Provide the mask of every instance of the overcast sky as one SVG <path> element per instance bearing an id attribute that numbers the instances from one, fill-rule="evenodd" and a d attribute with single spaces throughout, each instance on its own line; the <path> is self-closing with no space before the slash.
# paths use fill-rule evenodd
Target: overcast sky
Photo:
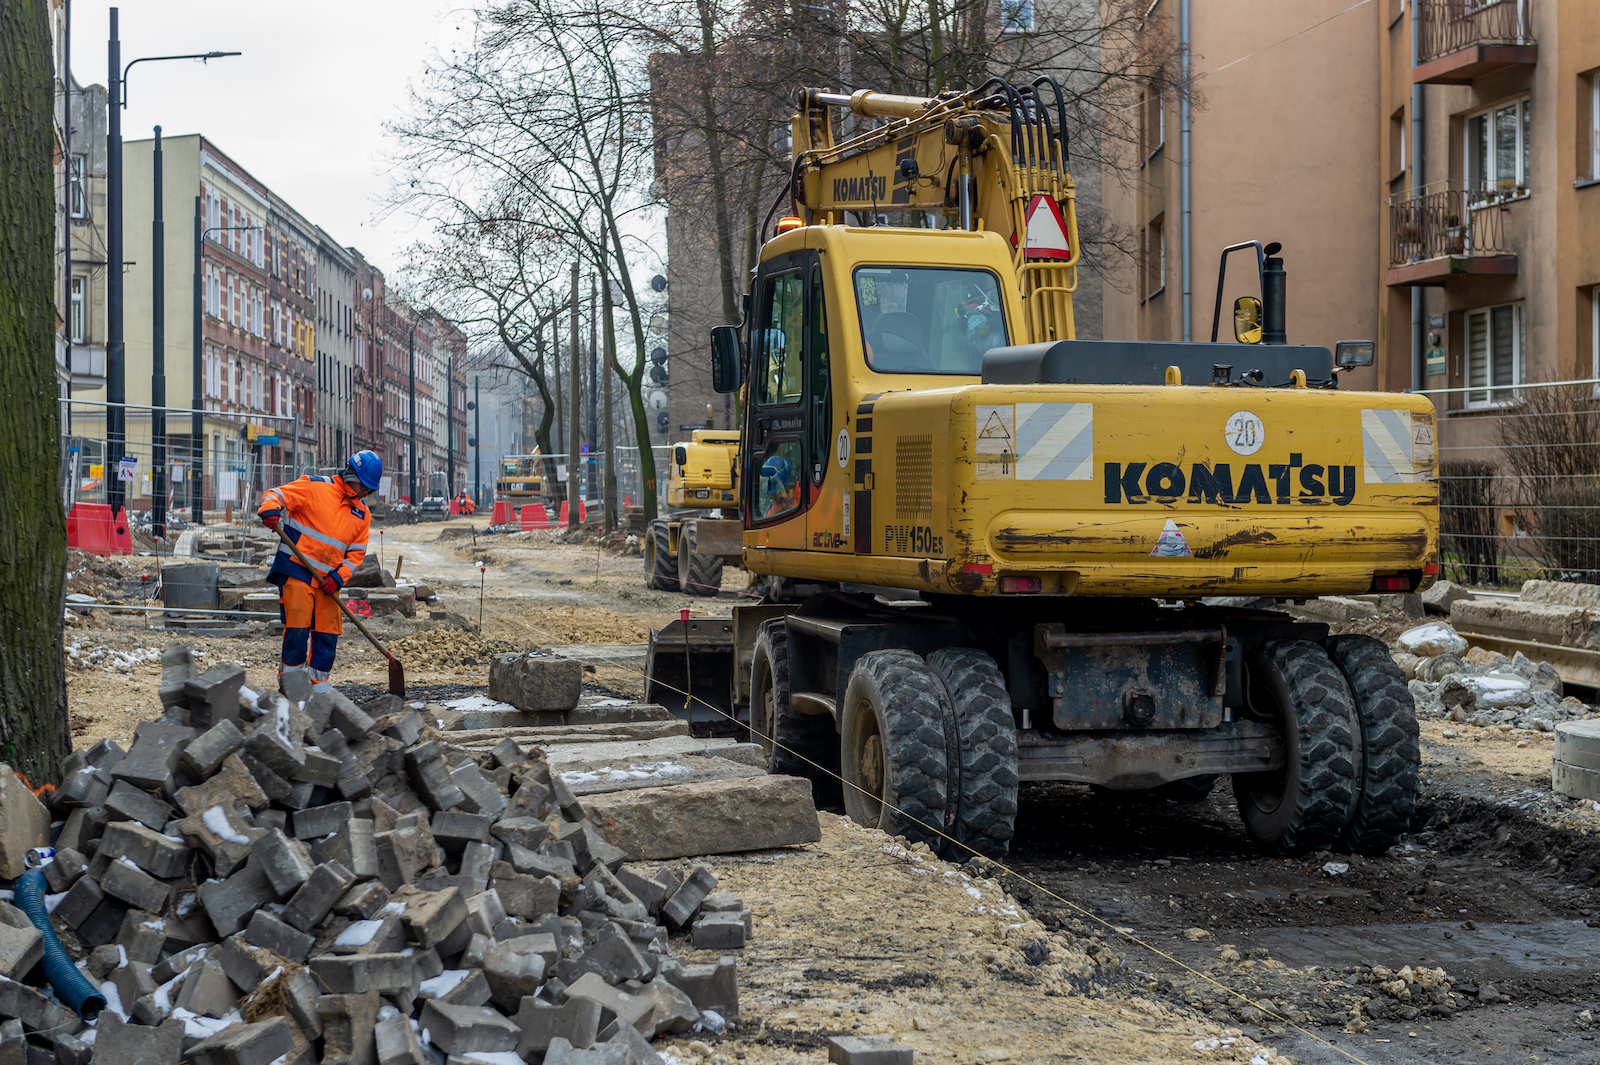
<path id="1" fill-rule="evenodd" d="M 399 250 L 420 235 L 403 213 L 378 220 L 388 183 L 383 124 L 393 118 L 431 54 L 465 39 L 471 24 L 465 8 L 454 0 L 280 0 L 269 4 L 216 0 L 125 0 L 119 6 L 123 64 L 138 57 L 220 50 L 245 53 L 204 65 L 182 61 L 138 64 L 129 75 L 129 105 L 123 114 L 123 136 L 128 140 L 148 138 L 157 123 L 167 136 L 201 132 L 308 218 L 345 245 L 354 245 L 391 276 L 399 266 Z M 72 68 L 80 84 L 107 84 L 108 3 L 101 0 L 74 0 L 72 7 Z"/>

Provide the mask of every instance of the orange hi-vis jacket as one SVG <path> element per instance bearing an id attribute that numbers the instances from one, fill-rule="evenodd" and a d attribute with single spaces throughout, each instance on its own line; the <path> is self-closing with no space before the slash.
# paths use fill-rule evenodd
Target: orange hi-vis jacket
<path id="1" fill-rule="evenodd" d="M 315 575 L 308 573 L 286 545 L 280 543 L 267 579 L 281 587 L 289 577 L 314 585 L 330 573 L 342 588 L 365 557 L 371 518 L 369 509 L 336 478 L 309 475 L 267 491 L 258 510 L 259 516 L 280 515 L 280 525 L 315 569 Z"/>

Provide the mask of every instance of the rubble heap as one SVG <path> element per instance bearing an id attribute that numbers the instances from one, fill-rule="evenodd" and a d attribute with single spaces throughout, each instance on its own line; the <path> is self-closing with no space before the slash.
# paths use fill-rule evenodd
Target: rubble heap
<path id="1" fill-rule="evenodd" d="M 1551 732 L 1561 722 L 1597 716 L 1594 709 L 1577 698 L 1565 695 L 1562 681 L 1556 669 L 1547 662 L 1534 663 L 1519 651 L 1512 657 L 1478 648 L 1468 648 L 1467 641 L 1441 620 L 1401 633 L 1394 658 L 1409 683 L 1419 717 L 1451 720 L 1473 726 L 1519 728 Z"/>
<path id="2" fill-rule="evenodd" d="M 108 1003 L 96 1022 L 83 1022 L 31 976 L 43 948 L 26 916 L 6 905 L 0 915 L 0 1045 L 26 1041 L 29 1058 L 50 1048 L 61 1065 L 194 1062 L 198 1065 L 308 1065 L 325 1062 L 431 1065 L 435 1062 L 655 1063 L 649 1040 L 660 1034 L 719 1029 L 739 1018 L 735 956 L 696 966 L 669 950 L 669 935 L 695 950 L 737 950 L 752 932 L 751 914 L 703 866 L 683 874 L 623 865 L 627 853 L 607 842 L 539 751 L 506 739 L 482 755 L 455 750 L 411 706 L 388 694 L 359 706 L 336 690 L 256 693 L 237 664 L 193 674 L 186 648 L 163 653 L 162 716 L 138 726 L 129 751 L 106 739 L 72 755 L 51 804 L 60 825 L 54 858 L 44 868 L 55 927 L 74 931 L 84 967 Z M 50 819 L 12 816 L 34 797 L 15 786 L 0 792 L 0 865 L 40 842 Z"/>

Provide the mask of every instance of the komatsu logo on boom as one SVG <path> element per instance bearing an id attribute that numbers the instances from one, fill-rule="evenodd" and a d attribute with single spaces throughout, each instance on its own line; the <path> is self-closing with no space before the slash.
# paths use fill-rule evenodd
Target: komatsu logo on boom
<path id="1" fill-rule="evenodd" d="M 1169 503 L 1185 498 L 1191 503 L 1230 505 L 1262 504 L 1275 505 L 1348 505 L 1353 499 L 1356 487 L 1356 467 L 1352 465 L 1325 465 L 1304 462 L 1301 453 L 1291 453 L 1287 463 L 1248 463 L 1242 467 L 1236 484 L 1231 463 L 1193 463 L 1187 473 L 1175 462 L 1103 463 L 1106 504 L 1162 502 Z"/>
<path id="2" fill-rule="evenodd" d="M 879 202 L 887 199 L 888 188 L 886 175 L 872 175 L 867 177 L 845 178 L 835 178 L 833 182 L 833 198 L 835 202 Z"/>

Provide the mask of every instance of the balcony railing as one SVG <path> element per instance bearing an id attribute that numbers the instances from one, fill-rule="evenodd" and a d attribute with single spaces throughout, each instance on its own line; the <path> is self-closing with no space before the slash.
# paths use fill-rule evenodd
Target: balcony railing
<path id="1" fill-rule="evenodd" d="M 1456 51 L 1476 45 L 1499 45 L 1520 46 L 1533 44 L 1530 27 L 1531 0 L 1418 0 L 1417 6 L 1420 17 L 1419 65 Z"/>
<path id="2" fill-rule="evenodd" d="M 1537 52 L 1531 29 L 1531 0 L 1414 0 L 1419 21 L 1418 57 L 1413 80 L 1440 83 L 1468 83 L 1472 79 L 1512 64 L 1536 62 Z"/>
<path id="3" fill-rule="evenodd" d="M 1439 283 L 1434 275 L 1469 273 L 1515 273 L 1515 257 L 1505 243 L 1500 194 L 1478 190 L 1446 189 L 1391 203 L 1391 271 L 1405 269 L 1405 283 Z M 1417 267 L 1437 261 L 1438 269 Z M 1473 260 L 1499 260 L 1492 264 Z M 1400 279 L 1391 277 L 1391 283 L 1402 283 Z"/>

